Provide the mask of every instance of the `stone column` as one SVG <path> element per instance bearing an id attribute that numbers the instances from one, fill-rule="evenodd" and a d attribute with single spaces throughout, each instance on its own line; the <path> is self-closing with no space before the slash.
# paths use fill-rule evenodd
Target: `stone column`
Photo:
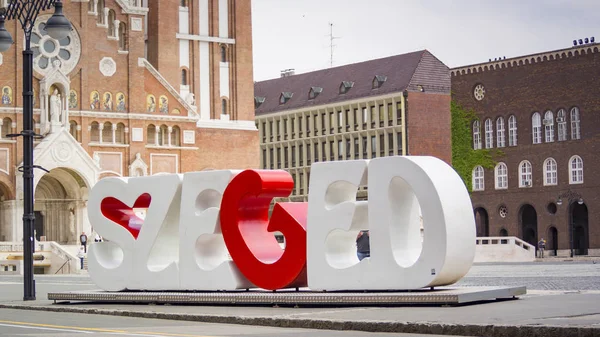
<path id="1" fill-rule="evenodd" d="M 113 37 L 118 38 L 119 36 L 119 32 L 120 20 L 114 20 L 113 22 L 114 26 L 113 35 L 114 33 Z"/>
<path id="2" fill-rule="evenodd" d="M 104 124 L 99 124 L 99 143 L 103 143 L 103 134 Z"/>
<path id="3" fill-rule="evenodd" d="M 168 128 L 168 146 L 171 147 L 172 145 L 171 138 L 172 132 L 172 128 L 170 125 Z"/>
<path id="4" fill-rule="evenodd" d="M 155 138 L 155 145 L 158 146 L 159 144 L 160 128 L 161 127 L 157 127 L 155 130 L 156 133 Z"/>
<path id="5" fill-rule="evenodd" d="M 112 124 L 112 143 L 115 144 L 116 142 L 116 134 L 117 126 L 116 124 Z"/>

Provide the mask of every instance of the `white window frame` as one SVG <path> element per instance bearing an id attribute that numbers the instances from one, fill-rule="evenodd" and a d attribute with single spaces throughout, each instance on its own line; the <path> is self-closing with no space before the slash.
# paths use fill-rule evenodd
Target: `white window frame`
<path id="1" fill-rule="evenodd" d="M 495 188 L 496 190 L 507 189 L 508 187 L 508 171 L 507 166 L 505 163 L 501 162 L 496 165 L 496 166 L 494 170 L 495 174 Z"/>
<path id="2" fill-rule="evenodd" d="M 480 128 L 480 124 L 479 120 L 475 120 L 473 123 L 473 146 L 474 150 L 482 149 L 481 139 Z"/>
<path id="3" fill-rule="evenodd" d="M 485 148 L 488 149 L 493 148 L 494 140 L 493 124 L 492 120 L 489 118 L 485 120 Z"/>
<path id="4" fill-rule="evenodd" d="M 509 136 L 508 145 L 511 146 L 517 146 L 517 121 L 515 115 L 510 115 L 508 121 L 508 138 Z"/>
<path id="5" fill-rule="evenodd" d="M 566 141 L 567 139 L 567 130 L 566 113 L 564 109 L 560 109 L 557 113 L 557 125 L 558 141 Z"/>
<path id="6" fill-rule="evenodd" d="M 502 148 L 506 146 L 506 142 L 505 135 L 506 137 L 505 131 L 505 127 L 504 118 L 502 117 L 498 117 L 496 121 L 496 128 L 497 140 L 496 140 L 498 148 Z"/>
<path id="7" fill-rule="evenodd" d="M 571 110 L 570 114 L 571 122 L 571 138 L 572 140 L 576 140 L 581 139 L 580 118 L 580 112 L 578 108 L 574 106 Z"/>
<path id="8" fill-rule="evenodd" d="M 558 184 L 557 173 L 558 168 L 557 167 L 557 163 L 555 159 L 551 158 L 547 158 L 544 162 L 543 166 L 544 182 L 544 186 L 553 186 Z"/>
<path id="9" fill-rule="evenodd" d="M 531 120 L 532 124 L 532 144 L 541 144 L 542 142 L 542 134 L 541 115 L 537 112 L 535 112 L 532 116 Z"/>
<path id="10" fill-rule="evenodd" d="M 482 166 L 477 166 L 473 169 L 472 174 L 472 183 L 473 191 L 483 191 L 485 190 L 485 186 L 484 175 L 485 175 L 484 170 Z"/>
<path id="11" fill-rule="evenodd" d="M 532 187 L 533 181 L 532 170 L 532 166 L 530 162 L 526 160 L 523 160 L 519 165 L 519 173 L 518 171 L 519 179 L 519 187 L 522 188 L 527 188 Z M 528 184 L 525 182 L 529 182 Z"/>
<path id="12" fill-rule="evenodd" d="M 544 117 L 545 142 L 547 143 L 552 142 L 554 142 L 555 139 L 554 134 L 554 116 L 553 112 L 549 110 L 545 112 Z"/>
<path id="13" fill-rule="evenodd" d="M 569 160 L 569 184 L 583 184 L 584 180 L 583 161 L 581 157 L 577 155 L 573 155 Z"/>

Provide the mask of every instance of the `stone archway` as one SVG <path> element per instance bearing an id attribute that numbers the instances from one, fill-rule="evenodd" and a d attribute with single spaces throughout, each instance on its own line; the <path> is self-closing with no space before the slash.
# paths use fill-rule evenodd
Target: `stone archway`
<path id="1" fill-rule="evenodd" d="M 519 217 L 521 233 L 521 237 L 522 239 L 537 248 L 537 240 L 538 242 L 537 233 L 537 213 L 534 207 L 529 204 L 525 204 L 520 208 L 519 213 Z"/>
<path id="2" fill-rule="evenodd" d="M 4 183 L 0 181 L 0 242 L 5 241 L 12 241 L 12 236 L 14 217 L 14 200 L 11 200 L 12 198 L 9 187 Z"/>
<path id="3" fill-rule="evenodd" d="M 557 227 L 551 226 L 548 230 L 547 237 L 546 250 L 549 256 L 555 256 L 557 255 L 558 245 L 558 232 L 556 228 Z"/>
<path id="4" fill-rule="evenodd" d="M 587 255 L 589 246 L 589 238 L 588 215 L 588 209 L 586 203 L 579 204 L 575 202 L 571 204 L 570 210 L 570 214 L 572 235 L 572 245 L 573 251 L 575 255 Z"/>
<path id="5" fill-rule="evenodd" d="M 479 237 L 488 237 L 489 235 L 489 219 L 488 214 L 485 208 L 481 207 L 477 207 L 474 211 L 476 226 L 476 236 Z"/>
<path id="6" fill-rule="evenodd" d="M 79 173 L 71 169 L 65 168 L 55 168 L 41 177 L 35 188 L 35 203 L 34 205 L 36 214 L 40 214 L 43 223 L 38 223 L 38 230 L 42 230 L 47 241 L 55 241 L 62 244 L 77 244 L 78 240 L 78 234 L 83 230 L 82 225 L 85 215 L 89 186 Z"/>

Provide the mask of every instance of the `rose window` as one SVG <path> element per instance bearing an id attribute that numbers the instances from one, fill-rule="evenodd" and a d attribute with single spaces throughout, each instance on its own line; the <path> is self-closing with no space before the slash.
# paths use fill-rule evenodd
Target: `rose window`
<path id="1" fill-rule="evenodd" d="M 500 216 L 500 217 L 504 218 L 508 215 L 508 211 L 506 206 L 502 205 L 503 206 L 500 206 L 498 211 Z"/>
<path id="2" fill-rule="evenodd" d="M 31 37 L 31 48 L 33 52 L 34 62 L 34 70 L 41 74 L 47 74 L 53 68 L 52 65 L 58 60 L 63 73 L 68 74 L 74 69 L 78 62 L 81 55 L 80 40 L 77 30 L 73 29 L 67 37 L 61 40 L 57 40 L 49 36 L 45 30 L 45 26 L 47 21 L 52 15 L 44 15 L 37 18 L 36 24 L 32 30 Z"/>
<path id="3" fill-rule="evenodd" d="M 479 84 L 475 87 L 474 92 L 474 97 L 479 101 L 483 100 L 483 99 L 485 95 L 485 89 L 483 85 L 481 84 Z"/>

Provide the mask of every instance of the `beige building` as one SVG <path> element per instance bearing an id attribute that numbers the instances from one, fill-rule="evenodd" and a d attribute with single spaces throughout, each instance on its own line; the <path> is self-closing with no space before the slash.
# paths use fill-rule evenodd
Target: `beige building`
<path id="1" fill-rule="evenodd" d="M 297 75 L 285 71 L 280 78 L 255 83 L 255 107 L 256 123 L 259 130 L 261 169 L 284 169 L 290 172 L 295 182 L 295 188 L 291 200 L 307 200 L 310 177 L 310 167 L 313 162 L 364 159 L 398 155 L 433 155 L 450 163 L 451 157 L 450 138 L 450 76 L 448 68 L 428 51 L 415 52 Z"/>

